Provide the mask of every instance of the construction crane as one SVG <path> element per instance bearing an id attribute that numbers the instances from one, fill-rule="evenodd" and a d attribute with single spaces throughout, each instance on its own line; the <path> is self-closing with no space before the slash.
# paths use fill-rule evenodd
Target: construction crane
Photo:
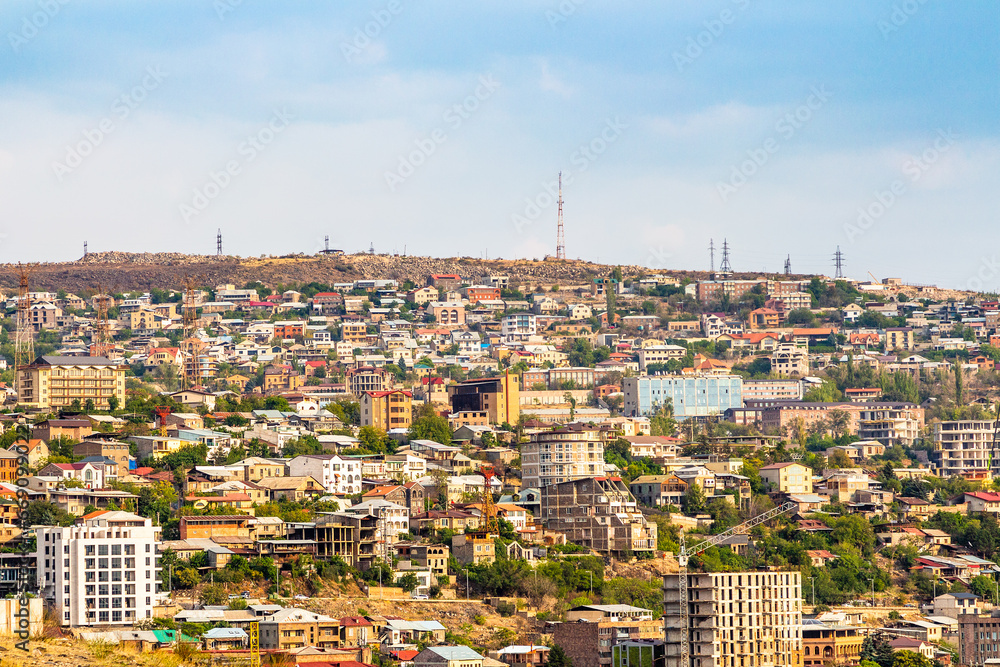
<path id="1" fill-rule="evenodd" d="M 680 667 L 690 667 L 690 619 L 687 564 L 690 558 L 704 552 L 709 548 L 717 545 L 738 534 L 745 534 L 751 529 L 767 521 L 797 509 L 798 504 L 789 502 L 758 515 L 743 523 L 711 537 L 699 543 L 691 549 L 687 548 L 686 541 L 682 539 L 681 549 L 677 559 L 679 564 L 678 576 L 679 602 L 680 612 L 681 650 L 679 663 Z"/>
<path id="2" fill-rule="evenodd" d="M 259 622 L 255 621 L 248 625 L 249 646 L 250 658 L 250 667 L 261 667 L 261 657 L 259 643 Z"/>
<path id="3" fill-rule="evenodd" d="M 497 516 L 497 512 L 492 493 L 492 480 L 497 477 L 495 469 L 491 466 L 483 466 L 477 471 L 484 479 L 483 504 L 483 513 L 482 524 L 479 531 L 485 536 L 499 536 L 499 522 Z"/>

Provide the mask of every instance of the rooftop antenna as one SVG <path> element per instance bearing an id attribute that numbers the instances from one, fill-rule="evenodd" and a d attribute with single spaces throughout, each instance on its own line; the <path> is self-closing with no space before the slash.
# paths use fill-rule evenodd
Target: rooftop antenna
<path id="1" fill-rule="evenodd" d="M 710 253 L 710 269 L 714 274 L 714 253 L 715 249 L 714 244 L 714 239 L 710 239 L 710 243 L 709 247 Z"/>
<path id="2" fill-rule="evenodd" d="M 787 275 L 791 275 L 791 269 L 790 256 L 789 254 L 786 258 L 784 265 L 784 274 Z"/>
<path id="3" fill-rule="evenodd" d="M 566 260 L 564 232 L 563 205 L 561 182 L 561 170 L 558 177 L 558 200 L 557 229 L 557 236 L 556 259 Z"/>
<path id="4" fill-rule="evenodd" d="M 844 260 L 843 254 L 840 249 L 839 244 L 835 253 L 834 252 L 835 275 L 835 279 L 840 279 L 844 278 L 843 268 Z"/>
<path id="5" fill-rule="evenodd" d="M 729 258 L 729 248 L 727 239 L 724 239 L 722 250 L 722 258 L 720 266 L 720 271 L 724 273 L 731 273 L 732 269 Z"/>
<path id="6" fill-rule="evenodd" d="M 223 253 L 223 244 L 222 237 L 221 228 L 218 228 L 217 233 L 217 257 L 221 257 Z"/>

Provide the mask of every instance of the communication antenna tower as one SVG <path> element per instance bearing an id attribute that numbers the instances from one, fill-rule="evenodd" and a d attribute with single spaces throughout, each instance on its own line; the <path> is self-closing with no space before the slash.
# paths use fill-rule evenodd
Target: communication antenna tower
<path id="1" fill-rule="evenodd" d="M 786 258 L 784 265 L 784 274 L 787 275 L 791 275 L 791 267 L 790 256 L 789 254 Z"/>
<path id="2" fill-rule="evenodd" d="M 558 177 L 558 200 L 557 229 L 557 239 L 556 258 L 566 260 L 564 232 L 563 205 L 561 182 L 561 170 Z"/>
<path id="3" fill-rule="evenodd" d="M 727 239 L 724 239 L 722 250 L 722 258 L 720 266 L 720 271 L 724 273 L 732 273 L 732 268 L 730 263 L 729 254 L 729 248 Z"/>
<path id="4" fill-rule="evenodd" d="M 84 240 L 83 248 L 84 252 L 83 251 L 83 256 L 85 259 L 88 255 L 88 242 Z"/>
<path id="5" fill-rule="evenodd" d="M 218 228 L 217 233 L 217 257 L 221 257 L 223 253 L 223 245 L 221 228 Z"/>
<path id="6" fill-rule="evenodd" d="M 710 269 L 713 274 L 715 270 L 714 267 L 714 251 L 715 253 L 714 239 L 710 239 L 710 243 L 709 247 L 710 253 Z"/>

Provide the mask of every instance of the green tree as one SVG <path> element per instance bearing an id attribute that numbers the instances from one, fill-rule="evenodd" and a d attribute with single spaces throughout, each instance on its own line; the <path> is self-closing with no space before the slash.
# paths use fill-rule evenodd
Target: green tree
<path id="1" fill-rule="evenodd" d="M 563 648 L 557 644 L 554 644 L 550 649 L 547 662 L 548 667 L 573 667 L 573 661 L 565 652 Z"/>
<path id="2" fill-rule="evenodd" d="M 413 440 L 418 439 L 422 439 L 431 440 L 446 445 L 451 445 L 453 432 L 447 419 L 441 416 L 434 414 L 418 417 L 413 421 L 409 430 L 409 439 Z"/>
<path id="3" fill-rule="evenodd" d="M 690 515 L 702 513 L 706 512 L 706 501 L 704 492 L 700 485 L 693 481 L 689 486 L 682 500 L 682 509 L 685 514 Z"/>
<path id="4" fill-rule="evenodd" d="M 892 667 L 932 667 L 932 661 L 921 654 L 913 651 L 906 650 L 902 650 L 895 653 L 893 658 Z"/>
<path id="5" fill-rule="evenodd" d="M 415 573 L 409 572 L 399 578 L 396 583 L 405 593 L 412 593 L 418 587 L 419 583 L 418 579 Z"/>
<path id="6" fill-rule="evenodd" d="M 889 639 L 884 633 L 876 632 L 865 637 L 862 645 L 860 657 L 862 661 L 870 661 L 875 663 L 880 667 L 893 667 L 894 659 L 894 652 Z"/>
<path id="7" fill-rule="evenodd" d="M 202 605 L 221 605 L 227 603 L 228 596 L 225 588 L 220 584 L 210 584 L 202 589 L 199 599 Z"/>

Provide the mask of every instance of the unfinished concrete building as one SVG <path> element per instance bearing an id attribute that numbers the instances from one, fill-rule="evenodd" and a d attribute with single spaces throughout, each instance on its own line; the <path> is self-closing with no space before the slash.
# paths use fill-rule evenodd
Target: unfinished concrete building
<path id="1" fill-rule="evenodd" d="M 657 524 L 648 523 L 638 508 L 636 501 L 620 477 L 593 477 L 552 484 L 542 488 L 542 517 L 548 529 L 566 533 L 567 541 L 593 549 L 603 555 L 650 551 L 655 550 L 657 542 Z"/>
<path id="2" fill-rule="evenodd" d="M 664 577 L 664 608 L 666 667 L 803 667 L 801 595 L 801 573 L 787 571 L 688 573 L 688 591 L 689 623 L 686 629 L 681 627 L 679 574 L 669 574 Z M 691 665 L 680 665 L 681 644 L 684 631 L 689 633 Z"/>

